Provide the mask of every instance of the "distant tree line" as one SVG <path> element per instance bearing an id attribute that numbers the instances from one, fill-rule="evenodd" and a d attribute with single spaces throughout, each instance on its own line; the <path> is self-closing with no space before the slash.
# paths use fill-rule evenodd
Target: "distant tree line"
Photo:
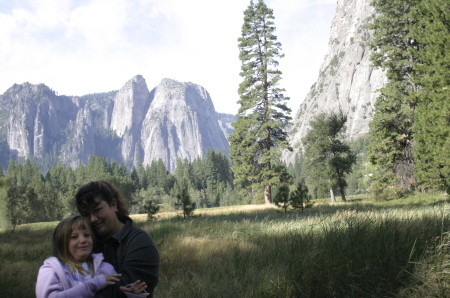
<path id="1" fill-rule="evenodd" d="M 130 169 L 114 160 L 109 162 L 101 155 L 91 155 L 86 165 L 80 164 L 75 170 L 56 162 L 45 174 L 37 163 L 30 160 L 21 163 L 11 159 L 5 173 L 0 170 L 0 215 L 3 221 L 15 226 L 21 224 L 35 222 L 59 220 L 65 216 L 77 212 L 74 204 L 74 196 L 78 188 L 89 181 L 98 180 L 107 180 L 120 187 L 128 201 L 128 205 L 131 213 L 147 213 L 152 204 L 158 205 L 160 210 L 172 210 L 177 208 L 179 194 L 183 191 L 187 192 L 189 196 L 189 202 L 198 207 L 203 208 L 241 204 L 252 202 L 239 194 L 239 187 L 234 187 L 229 158 L 221 152 L 208 150 L 204 158 L 198 158 L 191 162 L 177 159 L 177 168 L 173 174 L 168 172 L 162 160 L 155 160 L 144 166 L 141 161 Z"/>

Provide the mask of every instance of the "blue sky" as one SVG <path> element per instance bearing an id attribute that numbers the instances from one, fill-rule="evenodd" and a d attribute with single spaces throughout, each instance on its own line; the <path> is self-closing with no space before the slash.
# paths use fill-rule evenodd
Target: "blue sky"
<path id="1" fill-rule="evenodd" d="M 158 85 L 164 77 L 184 82 L 193 82 L 206 88 L 210 94 L 217 112 L 237 114 L 238 86 L 241 81 L 238 44 L 243 20 L 243 12 L 251 0 L 74 0 L 0 0 L 0 95 L 15 83 L 29 82 L 35 84 L 44 83 L 61 95 L 81 95 L 120 89 L 129 79 L 138 74 L 143 75 L 150 90 Z M 326 54 L 331 24 L 338 0 L 264 0 L 268 7 L 274 9 L 276 34 L 286 56 L 280 60 L 279 68 L 283 73 L 281 83 L 290 99 L 289 103 L 294 115 L 318 75 L 320 66 Z"/>

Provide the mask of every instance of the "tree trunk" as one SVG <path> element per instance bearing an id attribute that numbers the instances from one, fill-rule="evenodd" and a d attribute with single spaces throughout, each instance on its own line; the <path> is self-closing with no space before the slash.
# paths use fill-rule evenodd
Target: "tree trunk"
<path id="1" fill-rule="evenodd" d="M 271 187 L 270 185 L 266 185 L 264 188 L 264 200 L 266 205 L 272 204 L 271 203 Z"/>
<path id="2" fill-rule="evenodd" d="M 337 202 L 336 201 L 333 189 L 331 188 L 330 187 L 330 192 L 331 202 L 333 203 Z"/>
<path id="3" fill-rule="evenodd" d="M 343 202 L 346 202 L 345 192 L 343 188 L 340 188 L 341 196 Z"/>

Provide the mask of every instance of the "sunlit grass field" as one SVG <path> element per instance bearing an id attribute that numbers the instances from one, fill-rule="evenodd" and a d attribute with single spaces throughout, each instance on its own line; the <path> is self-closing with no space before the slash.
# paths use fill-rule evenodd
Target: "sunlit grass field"
<path id="1" fill-rule="evenodd" d="M 354 198 L 346 203 L 330 204 L 324 201 L 316 201 L 313 207 L 301 212 L 292 211 L 285 215 L 282 210 L 269 206 L 241 206 L 196 210 L 193 218 L 183 219 L 170 212 L 162 213 L 155 220 L 148 222 L 145 215 L 133 215 L 135 223 L 151 234 L 158 248 L 161 258 L 160 282 L 155 292 L 155 297 L 425 297 L 450 297 L 450 243 L 446 232 L 450 230 L 450 205 L 446 196 L 436 195 L 418 195 L 404 199 L 387 202 L 374 202 L 364 198 Z M 0 297 L 33 297 L 37 272 L 44 259 L 51 255 L 51 233 L 57 222 L 18 226 L 14 232 L 0 231 Z"/>

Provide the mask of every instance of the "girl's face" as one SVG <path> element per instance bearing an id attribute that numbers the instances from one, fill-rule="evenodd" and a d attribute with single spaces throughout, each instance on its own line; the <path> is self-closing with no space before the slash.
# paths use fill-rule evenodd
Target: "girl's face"
<path id="1" fill-rule="evenodd" d="M 69 251 L 75 260 L 79 262 L 85 262 L 91 253 L 93 248 L 93 240 L 91 235 L 88 230 L 73 230 L 70 237 L 69 244 Z"/>

